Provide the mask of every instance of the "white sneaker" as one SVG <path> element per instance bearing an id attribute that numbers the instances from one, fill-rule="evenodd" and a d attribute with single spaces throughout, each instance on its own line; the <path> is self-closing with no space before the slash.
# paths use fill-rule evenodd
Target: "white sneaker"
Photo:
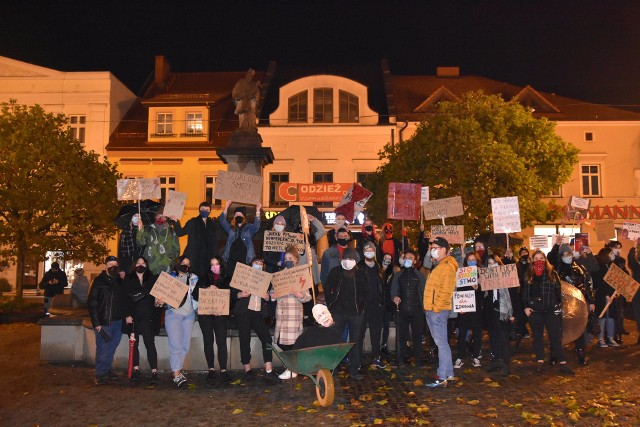
<path id="1" fill-rule="evenodd" d="M 292 372 L 288 369 L 286 369 L 283 373 L 278 376 L 279 378 L 283 380 L 287 380 L 292 378 L 296 378 L 297 377 L 297 373 Z"/>
<path id="2" fill-rule="evenodd" d="M 473 367 L 481 367 L 481 363 L 479 359 L 477 358 L 473 358 L 473 364 L 472 362 Z"/>
<path id="3" fill-rule="evenodd" d="M 620 345 L 613 339 L 609 338 L 607 341 L 608 346 L 611 347 L 619 347 Z"/>
<path id="4" fill-rule="evenodd" d="M 458 369 L 462 367 L 464 364 L 464 362 L 459 358 L 455 360 L 454 368 Z"/>

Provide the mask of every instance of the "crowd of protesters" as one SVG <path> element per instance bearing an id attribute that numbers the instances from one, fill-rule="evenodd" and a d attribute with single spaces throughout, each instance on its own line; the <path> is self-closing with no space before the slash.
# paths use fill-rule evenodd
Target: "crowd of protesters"
<path id="1" fill-rule="evenodd" d="M 373 221 L 367 218 L 354 238 L 344 215 L 336 215 L 336 225 L 326 232 L 320 220 L 310 216 L 309 254 L 291 246 L 281 252 L 261 251 L 253 242 L 261 227 L 261 205 L 257 205 L 253 222 L 248 221 L 246 207 L 236 207 L 231 214 L 229 200 L 219 218 L 210 219 L 211 205 L 205 201 L 199 205 L 199 215 L 182 225 L 178 220 L 157 214 L 154 224 L 145 224 L 134 214 L 129 231 L 120 236 L 120 257 L 107 256 L 104 271 L 94 280 L 86 299 L 96 338 L 96 385 L 117 378 L 111 367 L 122 332 L 135 334 L 133 370 L 129 379 L 134 385 L 142 381 L 138 340 L 142 337 L 151 371 L 148 380 L 152 386 L 158 383 L 158 355 L 154 342 L 164 318 L 173 383 L 180 389 L 187 381 L 183 370 L 195 321 L 201 329 L 208 372 L 206 381 L 214 385 L 230 383 L 226 334 L 233 324 L 237 329 L 245 380 L 256 377 L 251 367 L 251 331 L 256 333 L 261 343 L 264 371 L 261 376 L 270 384 L 296 377 L 289 368 L 278 374 L 273 370 L 271 346 L 277 344 L 283 351 L 326 342 L 321 336 L 355 344 L 343 362 L 352 380 L 362 380 L 366 372 L 365 359 L 373 369 L 385 369 L 391 362 L 402 370 L 437 362 L 436 377 L 427 386 L 441 387 L 456 379 L 455 371 L 466 365 L 507 376 L 512 373 L 510 361 L 514 346 L 531 337 L 537 372 L 555 369 L 568 376 L 575 372 L 569 365 L 587 365 L 589 342 L 595 338 L 599 348 L 616 347 L 622 344 L 624 301 L 603 278 L 612 264 L 628 273 L 626 260 L 620 256 L 621 243 L 613 241 L 594 255 L 588 246 L 577 252 L 558 239 L 549 253 L 521 247 L 516 258 L 511 249 L 494 248 L 479 239 L 456 253 L 446 239 L 421 231 L 414 250 L 404 232 L 397 238 L 391 223 L 383 224 L 380 236 Z M 229 287 L 238 262 L 271 273 L 306 264 L 310 265 L 316 287 L 276 298 L 271 290 L 260 296 Z M 452 301 L 458 267 L 492 268 L 516 263 L 520 287 L 483 291 L 482 283 L 457 290 L 475 292 L 476 312 L 453 313 Z M 577 359 L 568 358 L 562 343 L 562 303 L 561 280 L 576 287 L 583 295 L 590 313 L 587 329 L 572 343 Z M 167 272 L 189 287 L 179 307 L 172 307 L 150 294 L 159 273 Z M 230 290 L 230 312 L 229 316 L 198 315 L 199 290 L 209 288 Z M 43 280 L 47 294 L 54 294 L 66 281 L 59 273 L 59 266 L 53 265 Z M 633 279 L 640 281 L 640 251 L 633 247 L 627 258 Z M 272 231 L 300 231 L 300 224 L 288 224 L 284 216 L 274 218 Z M 325 306 L 312 308 L 316 319 L 321 318 L 322 327 L 311 326 L 311 308 L 319 291 Z M 389 349 L 391 319 L 397 327 L 394 358 Z M 631 303 L 640 331 L 640 291 Z M 330 246 L 318 258 L 316 244 L 325 234 Z M 187 236 L 187 247 L 180 254 L 179 236 Z M 371 354 L 363 357 L 367 330 Z M 545 356 L 545 332 L 551 352 Z M 483 348 L 483 334 L 487 332 L 488 346 Z"/>

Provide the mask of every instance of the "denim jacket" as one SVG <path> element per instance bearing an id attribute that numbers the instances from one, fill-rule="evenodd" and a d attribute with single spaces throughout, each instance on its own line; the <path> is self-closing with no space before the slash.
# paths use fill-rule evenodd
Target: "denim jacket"
<path id="1" fill-rule="evenodd" d="M 257 214 L 253 224 L 248 223 L 240 228 L 240 237 L 247 248 L 246 263 L 249 263 L 255 256 L 255 252 L 252 238 L 260 229 L 260 216 Z M 226 263 L 229 258 L 231 246 L 237 237 L 238 229 L 233 229 L 227 220 L 225 211 L 219 216 L 219 222 L 221 226 L 228 235 L 223 254 L 223 259 Z"/>

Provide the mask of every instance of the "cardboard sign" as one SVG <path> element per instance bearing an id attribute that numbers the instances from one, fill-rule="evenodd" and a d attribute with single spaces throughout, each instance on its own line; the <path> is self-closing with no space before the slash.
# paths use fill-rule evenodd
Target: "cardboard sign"
<path id="1" fill-rule="evenodd" d="M 340 202 L 344 196 L 352 185 L 351 183 L 281 183 L 278 187 L 275 197 L 275 201 L 298 202 Z"/>
<path id="2" fill-rule="evenodd" d="M 174 277 L 165 272 L 161 272 L 150 293 L 154 297 L 164 302 L 173 308 L 178 308 L 182 302 L 187 292 L 189 287 Z"/>
<path id="3" fill-rule="evenodd" d="M 468 266 L 466 267 L 462 267 L 457 270 L 456 283 L 456 288 L 470 286 L 478 286 L 478 271 L 476 266 Z"/>
<path id="4" fill-rule="evenodd" d="M 229 315 L 230 297 L 230 289 L 216 289 L 212 288 L 202 288 L 199 290 L 198 309 L 198 315 L 213 315 L 218 316 Z"/>
<path id="5" fill-rule="evenodd" d="M 432 238 L 438 237 L 442 237 L 446 239 L 450 244 L 463 244 L 465 240 L 464 239 L 464 225 L 431 225 L 431 232 Z"/>
<path id="6" fill-rule="evenodd" d="M 421 205 L 429 201 L 429 186 L 423 186 L 421 189 Z"/>
<path id="7" fill-rule="evenodd" d="M 272 283 L 274 292 L 272 296 L 277 298 L 305 290 L 313 286 L 313 281 L 310 270 L 309 265 L 304 265 L 284 270 L 273 274 Z"/>
<path id="8" fill-rule="evenodd" d="M 430 200 L 422 205 L 423 213 L 425 220 L 446 218 L 451 217 L 460 216 L 464 214 L 461 196 L 456 196 L 454 197 L 434 200 Z"/>
<path id="9" fill-rule="evenodd" d="M 237 263 L 230 285 L 230 287 L 253 294 L 261 297 L 266 294 L 273 274 L 256 269 L 241 263 Z"/>
<path id="10" fill-rule="evenodd" d="M 300 255 L 305 254 L 305 245 L 304 234 L 302 233 L 280 232 L 268 230 L 264 232 L 263 251 L 278 252 L 284 252 L 288 246 L 296 246 Z"/>
<path id="11" fill-rule="evenodd" d="M 245 174 L 237 172 L 225 171 L 219 171 L 216 180 L 216 184 L 214 190 L 214 199 L 230 200 L 236 202 L 256 205 L 261 202 L 262 195 L 263 181 L 262 176 L 257 176 Z"/>
<path id="12" fill-rule="evenodd" d="M 606 241 L 615 238 L 615 228 L 614 219 L 608 220 L 600 220 L 596 222 L 595 227 L 596 236 L 598 241 Z"/>
<path id="13" fill-rule="evenodd" d="M 577 233 L 575 234 L 574 243 L 574 250 L 580 252 L 582 252 L 584 248 L 590 246 L 589 241 L 589 234 L 587 233 Z"/>
<path id="14" fill-rule="evenodd" d="M 504 288 L 516 287 L 520 286 L 516 264 L 509 264 L 490 268 L 479 268 L 478 275 L 479 273 L 479 280 L 482 291 Z"/>
<path id="15" fill-rule="evenodd" d="M 549 247 L 548 238 L 547 236 L 533 236 L 529 237 L 529 246 L 532 250 L 536 248 L 540 249 L 547 248 Z"/>
<path id="16" fill-rule="evenodd" d="M 370 191 L 355 182 L 344 196 L 338 205 L 334 210 L 336 214 L 340 213 L 344 215 L 348 222 L 353 222 L 372 195 Z"/>
<path id="17" fill-rule="evenodd" d="M 388 188 L 388 205 L 387 218 L 399 220 L 420 220 L 420 206 L 421 184 L 399 183 L 389 183 Z"/>
<path id="18" fill-rule="evenodd" d="M 491 199 L 493 219 L 494 233 L 505 233 L 520 232 L 521 230 L 520 214 L 518 200 L 518 196 L 513 197 L 495 198 Z"/>
<path id="19" fill-rule="evenodd" d="M 576 196 L 571 196 L 569 202 L 569 206 L 578 210 L 584 211 L 588 211 L 590 204 L 591 200 L 590 199 L 575 197 Z"/>
<path id="20" fill-rule="evenodd" d="M 187 193 L 179 192 L 171 190 L 168 190 L 165 204 L 162 211 L 162 214 L 167 217 L 174 217 L 178 219 L 181 219 L 184 212 L 185 202 L 186 204 Z"/>
<path id="21" fill-rule="evenodd" d="M 570 243 L 572 236 L 573 235 L 562 235 L 554 234 L 552 238 L 553 243 L 556 244 L 558 238 L 560 235 L 562 239 L 560 245 L 565 244 L 570 244 Z"/>
<path id="22" fill-rule="evenodd" d="M 137 178 L 133 179 L 117 179 L 117 200 L 131 200 L 154 199 L 161 199 L 161 193 L 160 182 L 159 178 Z"/>
<path id="23" fill-rule="evenodd" d="M 621 235 L 621 239 L 630 240 L 637 240 L 640 236 L 640 223 L 624 222 Z"/>
<path id="24" fill-rule="evenodd" d="M 472 291 L 454 291 L 453 296 L 453 312 L 457 313 L 474 312 L 476 311 L 475 291 L 471 290 Z"/>
<path id="25" fill-rule="evenodd" d="M 622 296 L 628 301 L 632 300 L 639 288 L 640 284 L 622 270 L 616 264 L 611 264 L 608 271 L 604 277 L 604 280 L 611 286 Z"/>
<path id="26" fill-rule="evenodd" d="M 573 196 L 571 196 L 567 204 L 563 209 L 563 218 L 568 221 L 576 223 L 580 223 L 587 218 L 588 212 L 590 205 L 590 199 L 585 199 Z"/>

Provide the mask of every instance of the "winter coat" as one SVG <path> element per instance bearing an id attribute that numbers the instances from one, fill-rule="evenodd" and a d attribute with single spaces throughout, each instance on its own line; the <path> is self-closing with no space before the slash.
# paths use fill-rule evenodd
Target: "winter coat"
<path id="1" fill-rule="evenodd" d="M 562 308 L 562 297 L 560 280 L 556 271 L 552 269 L 550 274 L 546 269 L 541 276 L 534 276 L 531 282 L 525 280 L 521 290 L 521 301 L 524 309 L 529 308 L 537 312 L 560 312 Z"/>
<path id="2" fill-rule="evenodd" d="M 115 277 L 108 275 L 106 271 L 102 271 L 94 280 L 90 290 L 87 303 L 89 315 L 94 328 L 98 326 L 108 326 L 114 321 L 122 320 L 129 315 L 127 296 L 122 281 L 119 276 Z"/>
<path id="3" fill-rule="evenodd" d="M 323 283 L 324 292 L 327 305 L 331 312 L 343 314 L 340 308 L 343 305 L 350 305 L 352 301 L 345 301 L 346 292 L 343 292 L 343 287 L 350 286 L 354 296 L 354 305 L 349 307 L 353 311 L 358 315 L 362 315 L 367 305 L 369 297 L 369 288 L 366 273 L 356 265 L 353 269 L 354 274 L 350 274 L 352 271 L 346 271 L 340 266 L 333 268 L 329 273 L 326 283 Z"/>
<path id="4" fill-rule="evenodd" d="M 219 223 L 223 229 L 228 235 L 223 254 L 223 261 L 228 262 L 230 254 L 231 246 L 238 236 L 244 244 L 247 250 L 245 263 L 248 264 L 255 256 L 255 251 L 252 238 L 260 229 L 260 216 L 257 214 L 253 223 L 248 223 L 239 228 L 232 228 L 230 223 L 227 220 L 226 214 L 224 211 L 219 218 Z"/>
<path id="5" fill-rule="evenodd" d="M 566 264 L 561 262 L 557 270 L 560 278 L 566 282 L 571 284 L 581 291 L 588 305 L 595 304 L 595 293 L 593 289 L 591 276 L 585 268 L 573 261 L 571 264 Z"/>
<path id="6" fill-rule="evenodd" d="M 147 270 L 143 275 L 142 284 L 139 279 L 137 273 L 133 272 L 125 277 L 123 286 L 129 298 L 129 303 L 130 311 L 134 321 L 134 330 L 139 334 L 144 332 L 143 324 L 148 323 L 154 324 L 152 330 L 156 330 L 159 325 L 155 324 L 158 318 L 158 313 L 161 309 L 155 306 L 155 297 L 150 294 L 158 276 L 152 274 Z"/>
<path id="7" fill-rule="evenodd" d="M 59 269 L 55 270 L 51 269 L 44 274 L 39 286 L 44 292 L 45 297 L 52 297 L 58 294 L 63 294 L 65 289 L 68 284 L 68 280 L 65 272 Z M 49 282 L 55 279 L 58 283 L 53 284 Z"/>
<path id="8" fill-rule="evenodd" d="M 148 267 L 152 274 L 159 274 L 163 272 L 169 273 L 173 267 L 174 261 L 180 254 L 180 244 L 173 227 L 168 224 L 160 228 L 155 224 L 151 224 L 138 231 L 137 236 L 137 242 L 139 246 L 144 247 L 143 256 L 148 260 Z"/>
<path id="9" fill-rule="evenodd" d="M 595 293 L 596 293 L 595 303 L 596 307 L 596 313 L 599 315 L 607 304 L 606 298 L 607 296 L 611 297 L 616 290 L 608 284 L 604 279 L 604 277 L 608 271 L 612 263 L 611 261 L 604 263 L 599 260 L 600 271 L 593 275 Z M 612 303 L 609 307 L 609 318 L 615 318 L 617 314 L 617 304 Z"/>
<path id="10" fill-rule="evenodd" d="M 192 271 L 200 277 L 204 277 L 209 268 L 211 258 L 217 255 L 217 244 L 216 231 L 217 225 L 216 221 L 206 217 L 206 224 L 200 216 L 197 216 L 188 220 L 183 227 L 178 220 L 173 223 L 174 228 L 177 237 L 188 236 L 188 240 L 183 255 L 190 260 Z"/>
<path id="11" fill-rule="evenodd" d="M 424 311 L 430 311 L 439 312 L 443 310 L 452 310 L 452 301 L 453 295 L 456 285 L 456 278 L 458 267 L 458 263 L 450 254 L 440 261 L 432 270 L 426 283 L 424 294 Z"/>
<path id="12" fill-rule="evenodd" d="M 301 292 L 304 298 L 299 298 L 291 294 L 277 298 L 276 312 L 274 334 L 274 342 L 286 345 L 293 345 L 298 337 L 303 331 L 303 306 L 302 304 L 311 300 L 311 295 L 308 289 Z"/>
<path id="13" fill-rule="evenodd" d="M 399 311 L 407 313 L 422 311 L 422 303 L 424 300 L 424 295 L 426 279 L 424 275 L 412 267 L 410 268 L 403 268 L 394 274 L 391 287 L 391 297 L 392 301 L 398 295 L 401 301 L 399 307 Z"/>
<path id="14" fill-rule="evenodd" d="M 332 269 L 341 265 L 341 256 L 338 247 L 334 245 L 325 250 L 322 255 L 320 277 L 322 285 L 327 282 L 329 273 Z M 360 262 L 360 257 L 356 251 L 356 262 Z"/>

